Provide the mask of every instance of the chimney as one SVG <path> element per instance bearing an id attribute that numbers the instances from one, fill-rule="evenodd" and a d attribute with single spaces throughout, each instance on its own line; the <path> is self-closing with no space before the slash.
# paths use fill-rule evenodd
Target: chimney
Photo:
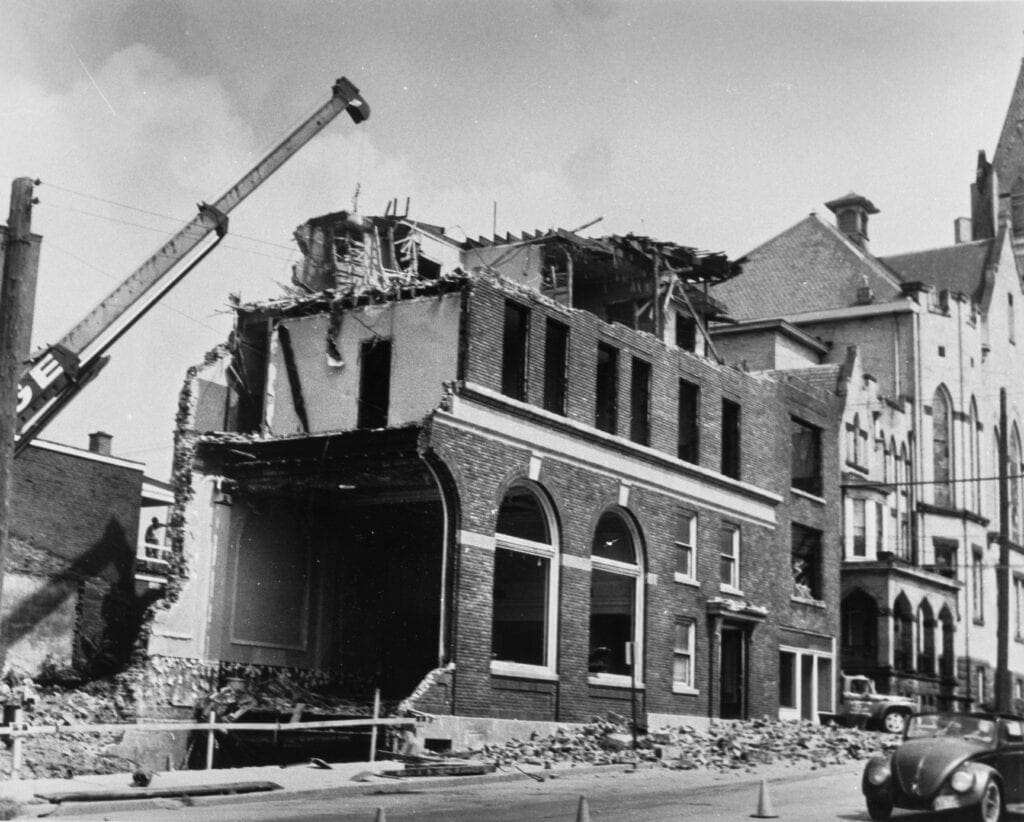
<path id="1" fill-rule="evenodd" d="M 972 242 L 974 238 L 973 231 L 973 219 L 966 217 L 955 218 L 954 224 L 955 244 L 959 244 Z"/>
<path id="2" fill-rule="evenodd" d="M 111 456 L 111 451 L 112 435 L 102 431 L 99 431 L 89 434 L 89 451 L 104 456 Z"/>
<path id="3" fill-rule="evenodd" d="M 879 213 L 879 211 L 870 200 L 851 191 L 847 195 L 824 204 L 836 215 L 837 226 L 850 240 L 861 248 L 867 251 L 868 232 L 868 215 Z"/>

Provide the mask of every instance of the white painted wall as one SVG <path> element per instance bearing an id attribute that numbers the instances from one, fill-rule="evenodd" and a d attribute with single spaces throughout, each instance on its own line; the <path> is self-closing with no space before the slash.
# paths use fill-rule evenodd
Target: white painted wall
<path id="1" fill-rule="evenodd" d="M 388 427 L 419 421 L 436 406 L 443 396 L 442 383 L 456 379 L 460 304 L 460 294 L 426 297 L 345 311 L 336 343 L 344 364 L 339 366 L 329 362 L 326 341 L 331 318 L 324 314 L 281 321 L 289 332 L 311 434 L 356 428 L 360 377 L 359 345 L 377 335 L 393 342 Z M 303 432 L 296 410 L 278 335 L 274 333 L 268 370 L 267 419 L 272 434 L 279 436 Z"/>

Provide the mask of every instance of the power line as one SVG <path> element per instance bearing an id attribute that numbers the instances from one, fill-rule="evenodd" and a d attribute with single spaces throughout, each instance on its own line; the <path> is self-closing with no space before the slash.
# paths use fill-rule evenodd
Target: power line
<path id="1" fill-rule="evenodd" d="M 69 206 L 43 202 L 39 205 L 58 210 L 68 211 L 119 224 L 161 234 L 167 236 L 168 232 L 164 229 L 132 222 L 94 212 L 86 211 Z M 224 242 L 221 247 L 278 261 L 288 263 L 295 262 L 290 258 L 284 258 L 229 244 Z"/>
<path id="2" fill-rule="evenodd" d="M 78 196 L 147 215 L 175 222 L 180 225 L 186 225 L 189 221 L 169 215 L 144 209 L 138 207 L 57 185 L 53 183 L 43 183 L 48 187 Z M 294 247 L 230 231 L 230 236 L 248 240 L 257 243 L 293 252 Z"/>

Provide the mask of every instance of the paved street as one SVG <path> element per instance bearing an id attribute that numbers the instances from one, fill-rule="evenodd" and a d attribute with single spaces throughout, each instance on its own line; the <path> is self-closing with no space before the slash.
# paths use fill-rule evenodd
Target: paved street
<path id="1" fill-rule="evenodd" d="M 224 822 L 259 819 L 304 820 L 374 820 L 377 807 L 385 809 L 387 822 L 520 822 L 524 820 L 575 820 L 579 795 L 587 795 L 591 819 L 621 822 L 666 822 L 684 819 L 694 822 L 716 822 L 749 819 L 756 809 L 759 785 L 757 775 L 724 775 L 711 785 L 686 789 L 683 774 L 660 770 L 640 771 L 634 773 L 568 774 L 539 783 L 524 776 L 522 780 L 460 786 L 429 787 L 410 784 L 381 785 L 375 795 L 277 801 L 266 799 L 252 803 L 211 806 L 198 805 L 146 812 L 147 820 L 206 820 Z M 868 820 L 859 791 L 859 764 L 812 772 L 789 769 L 770 781 L 770 793 L 778 819 L 817 822 L 824 820 Z M 104 820 L 139 819 L 138 812 L 103 813 Z"/>

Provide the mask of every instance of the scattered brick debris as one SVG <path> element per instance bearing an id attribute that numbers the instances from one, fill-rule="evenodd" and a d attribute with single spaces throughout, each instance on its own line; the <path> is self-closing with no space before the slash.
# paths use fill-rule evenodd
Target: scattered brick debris
<path id="1" fill-rule="evenodd" d="M 558 763 L 585 764 L 589 765 L 651 763 L 678 770 L 707 769 L 723 772 L 734 770 L 754 770 L 760 764 L 784 763 L 809 765 L 812 769 L 864 759 L 878 752 L 895 748 L 899 741 L 896 736 L 849 728 L 803 722 L 770 720 L 712 721 L 707 731 L 700 731 L 686 725 L 666 728 L 638 735 L 635 751 L 628 722 L 614 713 L 604 718 L 596 717 L 583 726 L 565 726 L 548 736 L 533 735 L 527 740 L 513 739 L 503 745 L 489 745 L 464 755 L 493 762 L 499 767 L 526 765 L 551 767 Z"/>

